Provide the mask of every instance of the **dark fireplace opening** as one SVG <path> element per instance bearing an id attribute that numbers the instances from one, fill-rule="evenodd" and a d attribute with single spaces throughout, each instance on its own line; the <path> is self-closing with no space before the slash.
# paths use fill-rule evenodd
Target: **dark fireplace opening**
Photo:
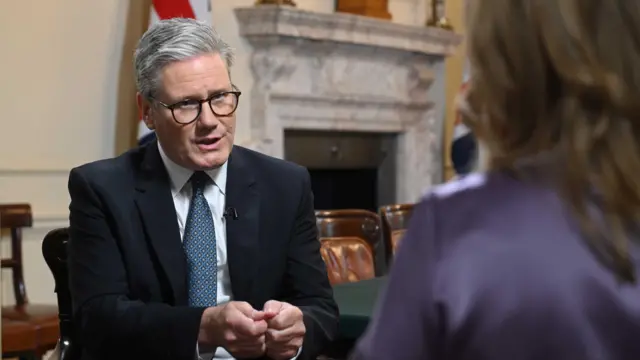
<path id="1" fill-rule="evenodd" d="M 387 134 L 366 132 L 320 131 L 304 130 L 286 130 L 284 142 L 285 159 L 306 167 L 310 173 L 315 206 L 315 210 L 362 209 L 376 212 L 381 205 L 393 204 L 395 200 L 395 174 L 396 138 L 395 134 Z"/>
<path id="2" fill-rule="evenodd" d="M 309 169 L 311 180 L 311 184 L 314 195 L 315 210 L 352 209 L 363 209 L 377 212 L 378 202 L 378 187 L 377 176 L 378 170 L 374 168 L 365 168 L 361 169 Z"/>

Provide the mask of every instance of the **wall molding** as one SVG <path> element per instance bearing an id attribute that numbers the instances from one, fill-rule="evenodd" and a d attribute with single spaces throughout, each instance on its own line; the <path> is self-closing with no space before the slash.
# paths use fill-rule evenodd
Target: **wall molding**
<path id="1" fill-rule="evenodd" d="M 32 229 L 51 229 L 69 226 L 69 213 L 50 213 L 52 214 L 34 215 L 33 224 Z"/>

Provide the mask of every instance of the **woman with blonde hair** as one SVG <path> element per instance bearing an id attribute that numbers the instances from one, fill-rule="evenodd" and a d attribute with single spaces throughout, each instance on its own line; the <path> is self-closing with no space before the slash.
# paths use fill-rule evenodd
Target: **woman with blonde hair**
<path id="1" fill-rule="evenodd" d="M 488 170 L 433 189 L 417 206 L 409 230 L 399 249 L 386 288 L 370 326 L 354 351 L 352 359 L 519 360 L 640 360 L 640 244 L 640 1 L 634 0 L 471 0 L 467 14 L 471 71 L 471 85 L 462 108 L 466 121 L 488 152 Z"/>

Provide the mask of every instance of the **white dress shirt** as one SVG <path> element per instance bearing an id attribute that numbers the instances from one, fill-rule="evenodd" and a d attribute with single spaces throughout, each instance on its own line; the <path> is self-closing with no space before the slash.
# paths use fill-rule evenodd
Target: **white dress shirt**
<path id="1" fill-rule="evenodd" d="M 229 272 L 226 239 L 226 223 L 224 215 L 225 207 L 225 199 L 227 176 L 227 161 L 221 167 L 205 172 L 212 178 L 212 183 L 205 185 L 204 196 L 208 203 L 212 214 L 216 233 L 217 263 L 217 304 L 220 305 L 233 300 Z M 180 166 L 168 158 L 158 141 L 158 146 L 161 157 L 169 175 L 171 183 L 171 190 L 181 237 L 183 239 L 186 222 L 192 195 L 192 188 L 190 183 L 188 182 L 194 171 Z M 197 351 L 199 358 L 205 360 L 223 360 L 235 359 L 223 348 L 219 346 L 214 354 L 201 354 Z M 296 355 L 292 360 L 298 357 L 302 349 L 301 347 Z"/>

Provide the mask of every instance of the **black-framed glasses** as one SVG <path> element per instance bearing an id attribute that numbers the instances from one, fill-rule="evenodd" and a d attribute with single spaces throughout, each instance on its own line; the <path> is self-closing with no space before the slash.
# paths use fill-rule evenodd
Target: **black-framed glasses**
<path id="1" fill-rule="evenodd" d="M 201 100 L 191 99 L 184 100 L 171 104 L 166 104 L 152 97 L 152 99 L 172 112 L 173 119 L 180 124 L 187 125 L 197 120 L 202 111 L 202 106 L 205 102 L 209 103 L 210 109 L 216 116 L 223 117 L 232 115 L 237 110 L 239 99 L 241 92 L 237 90 L 232 91 L 225 91 L 214 93 L 209 97 Z"/>

